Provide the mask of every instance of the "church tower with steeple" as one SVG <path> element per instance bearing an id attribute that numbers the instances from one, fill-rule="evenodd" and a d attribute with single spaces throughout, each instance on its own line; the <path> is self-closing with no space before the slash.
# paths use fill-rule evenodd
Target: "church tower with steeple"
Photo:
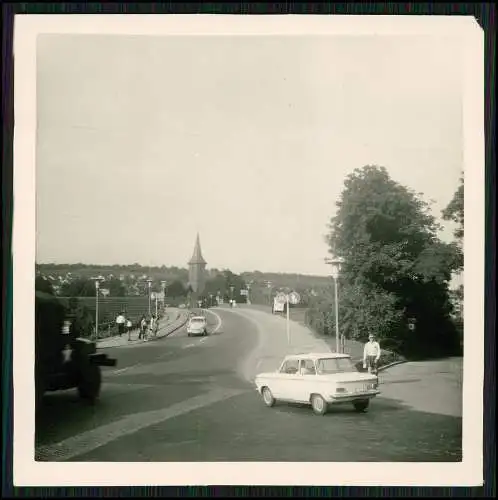
<path id="1" fill-rule="evenodd" d="M 189 266 L 189 285 L 196 296 L 201 295 L 204 290 L 205 284 L 205 269 L 207 264 L 202 255 L 199 234 L 197 234 L 193 255 L 188 264 Z"/>

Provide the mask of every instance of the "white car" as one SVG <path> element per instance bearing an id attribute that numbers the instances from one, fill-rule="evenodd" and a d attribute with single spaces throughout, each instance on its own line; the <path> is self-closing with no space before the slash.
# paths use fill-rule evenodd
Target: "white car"
<path id="1" fill-rule="evenodd" d="M 312 353 L 306 354 L 289 355 L 285 357 L 278 371 L 258 374 L 255 379 L 256 389 L 262 395 L 264 403 L 270 407 L 274 405 L 276 401 L 280 401 L 311 404 L 313 410 L 316 414 L 324 415 L 327 411 L 329 405 L 344 403 L 352 403 L 356 411 L 361 412 L 366 410 L 371 399 L 379 394 L 377 376 L 369 373 L 360 373 L 356 368 L 349 355 L 337 353 Z"/>
<path id="2" fill-rule="evenodd" d="M 207 322 L 205 316 L 192 316 L 189 320 L 187 326 L 187 332 L 188 336 L 197 335 L 201 335 L 203 336 L 207 335 Z"/>

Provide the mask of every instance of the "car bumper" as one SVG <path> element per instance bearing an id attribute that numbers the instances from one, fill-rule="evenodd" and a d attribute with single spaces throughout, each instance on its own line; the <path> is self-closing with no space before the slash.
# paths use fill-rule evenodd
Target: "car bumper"
<path id="1" fill-rule="evenodd" d="M 204 330 L 187 330 L 187 334 L 188 333 L 192 335 L 202 335 L 204 332 Z"/>
<path id="2" fill-rule="evenodd" d="M 379 390 L 369 390 L 369 391 L 358 393 L 354 393 L 338 394 L 330 395 L 327 399 L 327 403 L 334 404 L 334 403 L 351 402 L 359 400 L 371 399 L 381 393 Z"/>

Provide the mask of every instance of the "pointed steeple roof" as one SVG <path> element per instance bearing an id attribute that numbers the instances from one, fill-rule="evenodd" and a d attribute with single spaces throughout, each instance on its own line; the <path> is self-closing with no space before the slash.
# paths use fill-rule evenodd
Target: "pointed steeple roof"
<path id="1" fill-rule="evenodd" d="M 196 241 L 193 254 L 191 260 L 190 258 L 189 264 L 207 264 L 202 255 L 201 249 L 200 242 L 199 234 L 197 234 Z"/>

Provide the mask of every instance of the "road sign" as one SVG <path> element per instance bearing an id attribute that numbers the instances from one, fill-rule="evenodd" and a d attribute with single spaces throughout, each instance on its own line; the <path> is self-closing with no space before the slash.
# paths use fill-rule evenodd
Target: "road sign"
<path id="1" fill-rule="evenodd" d="M 240 295 L 243 296 L 247 296 L 248 294 L 248 290 L 243 289 L 241 290 L 240 291 Z"/>
<path id="2" fill-rule="evenodd" d="M 296 292 L 294 291 L 289 294 L 289 302 L 294 305 L 298 304 L 300 301 L 300 295 Z"/>

